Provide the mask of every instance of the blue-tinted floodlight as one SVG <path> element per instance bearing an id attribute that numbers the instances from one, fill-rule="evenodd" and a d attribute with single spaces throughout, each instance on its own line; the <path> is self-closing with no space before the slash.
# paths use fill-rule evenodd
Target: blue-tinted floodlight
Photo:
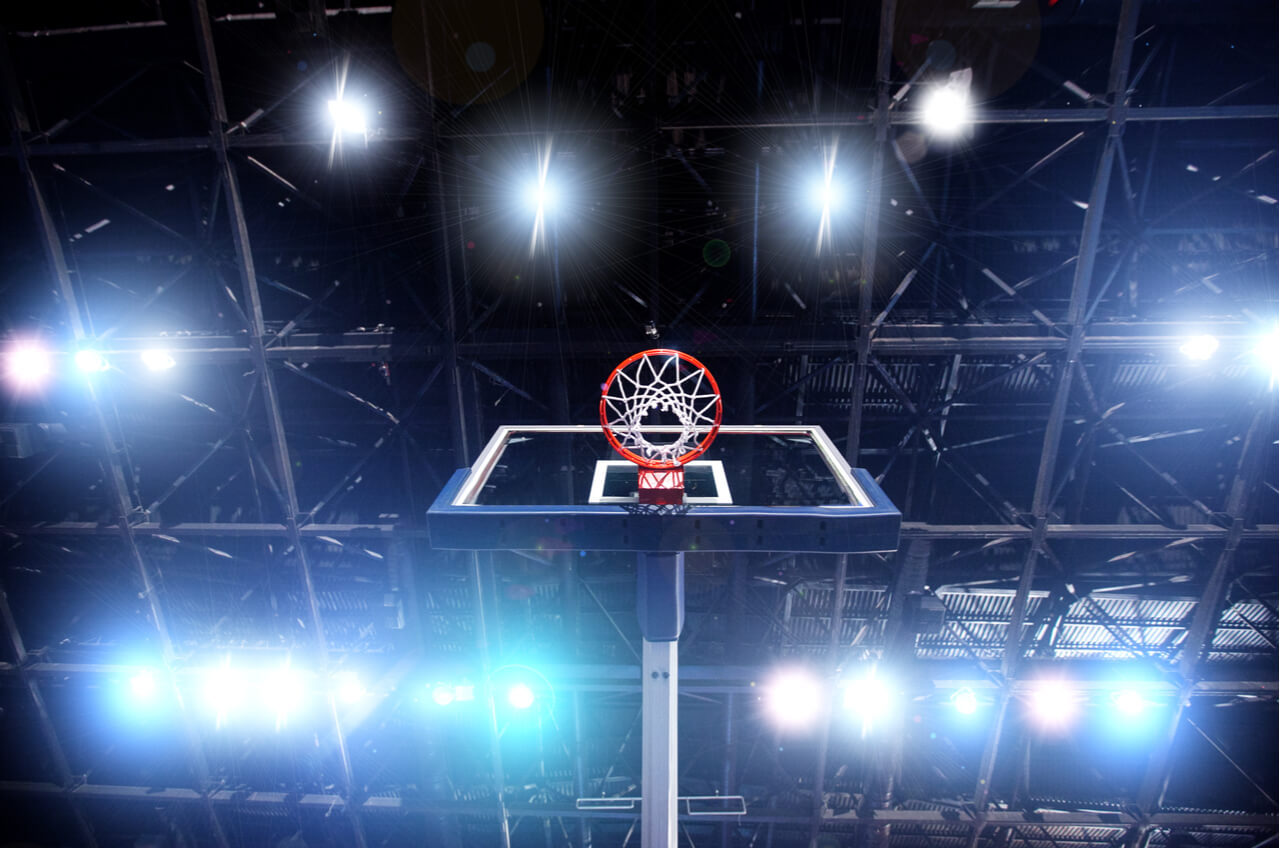
<path id="1" fill-rule="evenodd" d="M 450 684 L 444 683 L 437 683 L 431 689 L 431 696 L 434 703 L 439 706 L 448 706 L 454 702 L 456 696 L 454 687 Z"/>
<path id="2" fill-rule="evenodd" d="M 865 725 L 869 725 L 886 715 L 893 705 L 894 698 L 892 690 L 886 681 L 873 675 L 846 681 L 843 685 L 844 691 L 842 698 L 842 703 L 845 710 L 861 718 Z"/>
<path id="3" fill-rule="evenodd" d="M 844 204 L 845 194 L 843 186 L 829 177 L 823 177 L 814 181 L 810 188 L 810 200 L 815 209 L 824 214 L 840 211 Z"/>
<path id="4" fill-rule="evenodd" d="M 167 350 L 157 348 L 144 351 L 141 355 L 141 359 L 144 365 L 149 371 L 156 372 L 160 372 L 172 369 L 177 364 L 172 354 Z"/>
<path id="5" fill-rule="evenodd" d="M 352 671 L 342 671 L 332 674 L 332 693 L 341 703 L 352 704 L 357 703 L 368 694 L 356 673 Z"/>
<path id="6" fill-rule="evenodd" d="M 945 85 L 933 89 L 926 95 L 922 111 L 925 125 L 935 136 L 943 138 L 957 138 L 972 123 L 972 112 L 967 91 L 955 86 Z"/>
<path id="7" fill-rule="evenodd" d="M 328 110 L 334 123 L 335 131 L 341 133 L 363 134 L 367 132 L 367 123 L 364 110 L 357 102 L 341 98 L 328 101 Z"/>
<path id="8" fill-rule="evenodd" d="M 978 700 L 976 695 L 972 689 L 967 686 L 956 691 L 951 697 L 951 703 L 955 710 L 962 715 L 971 715 L 976 711 L 978 704 Z"/>
<path id="9" fill-rule="evenodd" d="M 149 701 L 155 696 L 157 688 L 155 677 L 151 670 L 143 670 L 130 677 L 130 691 L 134 699 L 144 702 Z"/>
<path id="10" fill-rule="evenodd" d="M 1262 365 L 1273 373 L 1280 372 L 1280 331 L 1273 331 L 1262 338 L 1255 347 L 1253 351 L 1255 357 Z"/>
<path id="11" fill-rule="evenodd" d="M 205 678 L 203 690 L 204 704 L 215 714 L 217 726 L 221 727 L 228 717 L 234 713 L 243 705 L 248 693 L 248 685 L 243 673 L 229 667 L 221 667 L 209 671 Z"/>
<path id="12" fill-rule="evenodd" d="M 821 682 L 805 669 L 791 669 L 779 673 L 769 683 L 765 691 L 765 704 L 771 716 L 779 725 L 794 728 L 804 727 L 812 723 L 819 715 L 823 694 Z"/>
<path id="13" fill-rule="evenodd" d="M 306 694 L 306 683 L 299 671 L 289 668 L 284 668 L 267 673 L 262 680 L 261 693 L 263 704 L 273 717 L 277 731 L 302 707 Z"/>
<path id="14" fill-rule="evenodd" d="M 560 193 L 556 183 L 540 179 L 528 184 L 524 190 L 523 199 L 527 207 L 536 214 L 553 213 L 556 209 L 560 199 Z"/>
<path id="15" fill-rule="evenodd" d="M 1124 716 L 1132 718 L 1138 716 L 1143 713 L 1148 705 L 1147 701 L 1137 690 L 1126 689 L 1114 692 L 1111 698 L 1113 704 L 1117 711 Z"/>
<path id="16" fill-rule="evenodd" d="M 75 355 L 74 360 L 77 367 L 82 373 L 96 373 L 106 371 L 110 366 L 105 356 L 98 351 L 90 349 L 81 349 Z"/>
<path id="17" fill-rule="evenodd" d="M 1179 348 L 1180 352 L 1189 359 L 1196 361 L 1206 361 L 1213 357 L 1220 345 L 1219 340 L 1214 336 L 1206 334 L 1189 338 Z"/>
<path id="18" fill-rule="evenodd" d="M 34 341 L 23 341 L 15 344 L 7 350 L 5 358 L 5 370 L 9 380 L 20 388 L 33 388 L 44 382 L 52 372 L 53 368 L 51 355 L 44 346 Z"/>
<path id="19" fill-rule="evenodd" d="M 533 691 L 526 683 L 517 683 L 508 688 L 507 693 L 507 702 L 514 708 L 518 710 L 523 710 L 527 709 L 533 705 L 536 699 Z"/>
<path id="20" fill-rule="evenodd" d="M 1055 680 L 1045 680 L 1038 684 L 1031 697 L 1031 705 L 1035 715 L 1046 726 L 1063 726 L 1074 716 L 1077 709 L 1077 696 L 1073 689 L 1063 682 Z"/>

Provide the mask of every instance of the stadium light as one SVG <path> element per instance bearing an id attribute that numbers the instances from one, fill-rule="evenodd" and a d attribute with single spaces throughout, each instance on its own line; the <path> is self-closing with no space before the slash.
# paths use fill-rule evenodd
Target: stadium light
<path id="1" fill-rule="evenodd" d="M 140 701 L 149 701 L 156 693 L 156 682 L 153 672 L 149 670 L 142 670 L 130 678 L 130 691 L 134 698 Z"/>
<path id="2" fill-rule="evenodd" d="M 555 183 L 548 181 L 544 177 L 527 185 L 524 191 L 524 200 L 529 209 L 539 215 L 549 212 L 554 212 L 558 204 L 560 197 L 559 191 Z"/>
<path id="3" fill-rule="evenodd" d="M 957 712 L 963 715 L 971 715 L 976 711 L 978 704 L 978 700 L 976 695 L 972 689 L 967 686 L 956 691 L 951 697 L 951 703 Z"/>
<path id="4" fill-rule="evenodd" d="M 829 174 L 814 181 L 810 188 L 810 199 L 814 207 L 824 215 L 828 214 L 833 211 L 839 211 L 843 206 L 845 198 L 843 187 L 833 180 L 833 175 Z"/>
<path id="5" fill-rule="evenodd" d="M 156 348 L 144 351 L 141 355 L 141 359 L 145 367 L 152 372 L 160 372 L 173 368 L 176 364 L 175 360 L 168 350 Z"/>
<path id="6" fill-rule="evenodd" d="M 16 343 L 8 350 L 6 358 L 6 371 L 11 380 L 21 387 L 33 387 L 43 382 L 52 372 L 52 361 L 49 351 L 39 343 L 32 341 Z"/>
<path id="7" fill-rule="evenodd" d="M 217 726 L 221 726 L 229 715 L 235 712 L 242 704 L 247 694 L 247 685 L 243 674 L 237 670 L 226 667 L 210 670 L 206 675 L 203 693 L 206 706 L 215 713 Z"/>
<path id="8" fill-rule="evenodd" d="M 447 706 L 453 703 L 456 697 L 455 690 L 452 685 L 444 683 L 439 683 L 432 686 L 431 695 L 433 702 L 440 706 Z"/>
<path id="9" fill-rule="evenodd" d="M 289 668 L 282 668 L 265 675 L 261 694 L 264 705 L 274 714 L 277 731 L 286 722 L 290 714 L 295 712 L 302 703 L 305 693 L 305 684 L 299 672 Z"/>
<path id="10" fill-rule="evenodd" d="M 1074 691 L 1061 681 L 1050 680 L 1041 682 L 1032 693 L 1031 704 L 1034 713 L 1046 725 L 1061 725 L 1066 723 L 1076 712 L 1076 699 Z"/>
<path id="11" fill-rule="evenodd" d="M 103 354 L 93 349 L 81 349 L 75 355 L 74 360 L 77 367 L 82 373 L 96 373 L 106 371 L 109 367 L 109 363 Z"/>
<path id="12" fill-rule="evenodd" d="M 818 716 L 824 695 L 820 681 L 804 669 L 792 669 L 780 673 L 769 683 L 765 694 L 766 706 L 770 714 L 779 724 L 789 727 L 801 727 L 812 723 Z"/>
<path id="13" fill-rule="evenodd" d="M 946 83 L 931 87 L 924 96 L 921 112 L 925 127 L 936 137 L 947 139 L 959 137 L 973 122 L 973 111 L 970 99 L 970 89 L 972 77 L 972 69 L 963 69 L 951 73 Z"/>
<path id="14" fill-rule="evenodd" d="M 352 671 L 341 671 L 332 674 L 332 687 L 334 696 L 342 703 L 353 704 L 364 698 L 367 692 L 356 673 Z"/>
<path id="15" fill-rule="evenodd" d="M 518 710 L 523 710 L 527 709 L 533 705 L 535 701 L 535 696 L 533 691 L 526 683 L 516 683 L 507 689 L 507 701 L 514 708 Z"/>
<path id="16" fill-rule="evenodd" d="M 1135 717 L 1141 714 L 1148 705 L 1147 701 L 1139 692 L 1129 689 L 1115 691 L 1111 697 L 1112 702 L 1117 711 L 1127 717 Z"/>
<path id="17" fill-rule="evenodd" d="M 1261 339 L 1253 350 L 1254 355 L 1263 366 L 1270 369 L 1273 373 L 1280 371 L 1280 331 L 1273 331 Z"/>
<path id="18" fill-rule="evenodd" d="M 339 98 L 328 101 L 328 109 L 334 123 L 335 132 L 342 133 L 363 134 L 367 132 L 367 123 L 364 109 L 359 104 L 339 97 Z"/>
<path id="19" fill-rule="evenodd" d="M 1178 348 L 1182 354 L 1193 361 L 1207 361 L 1215 354 L 1219 347 L 1219 340 L 1214 336 L 1206 334 L 1194 336 L 1188 339 Z"/>
<path id="20" fill-rule="evenodd" d="M 887 714 L 893 702 L 893 694 L 888 684 L 883 680 L 873 675 L 869 675 L 865 677 L 845 682 L 842 702 L 845 709 L 861 718 L 866 725 Z"/>
<path id="21" fill-rule="evenodd" d="M 556 181 L 550 178 L 550 164 L 552 152 L 552 146 L 549 142 L 544 149 L 538 151 L 536 173 L 533 179 L 525 183 L 521 190 L 521 200 L 528 211 L 532 212 L 534 218 L 530 243 L 530 256 L 535 253 L 539 242 L 545 242 L 547 238 L 547 221 L 562 205 L 563 195 L 560 187 Z"/>

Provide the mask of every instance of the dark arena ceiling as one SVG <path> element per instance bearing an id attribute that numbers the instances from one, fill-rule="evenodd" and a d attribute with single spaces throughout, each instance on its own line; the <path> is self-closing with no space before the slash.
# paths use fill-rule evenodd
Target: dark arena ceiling
<path id="1" fill-rule="evenodd" d="M 896 555 L 689 554 L 680 690 L 679 795 L 743 798 L 682 808 L 680 844 L 747 848 L 1249 848 L 1275 844 L 1277 829 L 1277 7 L 1257 0 L 883 0 L 876 2 L 453 0 L 372 5 L 369 0 L 107 0 L 3 4 L 0 284 L 5 368 L 0 467 L 0 846 L 639 846 L 636 808 L 580 809 L 576 799 L 638 796 L 641 758 L 636 563 L 631 554 L 434 551 L 425 512 L 454 470 L 468 465 L 497 426 L 594 422 L 602 382 L 625 355 L 662 344 L 700 357 L 720 380 L 727 424 L 820 424 L 851 464 L 869 470 L 904 514 Z M 970 93 L 972 120 L 950 139 L 924 121 L 926 98 L 949 81 Z M 778 674 L 810 673 L 823 707 L 811 724 L 780 726 L 769 707 L 790 696 Z M 888 709 L 865 720 L 838 693 L 873 670 L 891 692 Z M 539 215 L 527 195 L 543 176 L 556 193 Z M 520 683 L 535 704 L 517 711 L 506 690 Z M 826 173 L 832 194 L 825 213 L 811 195 Z M 1037 711 L 1045 705 L 1073 708 L 1054 725 Z"/>

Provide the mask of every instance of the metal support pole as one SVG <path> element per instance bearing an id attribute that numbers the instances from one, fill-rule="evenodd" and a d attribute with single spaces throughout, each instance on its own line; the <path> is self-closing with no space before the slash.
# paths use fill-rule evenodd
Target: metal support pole
<path id="1" fill-rule="evenodd" d="M 825 776 L 832 717 L 831 698 L 827 698 L 820 720 L 821 724 L 814 774 L 812 806 L 809 833 L 809 848 L 816 848 L 819 834 L 826 808 L 825 797 Z M 842 641 L 844 598 L 849 556 L 843 554 L 836 556 L 836 571 L 834 579 L 829 624 L 828 654 L 827 661 L 829 683 L 834 679 L 837 669 Z"/>
<path id="2" fill-rule="evenodd" d="M 644 639 L 642 649 L 642 765 L 641 848 L 670 848 L 677 845 L 678 809 L 677 793 L 678 779 L 677 726 L 678 641 L 652 641 Z"/>
<path id="3" fill-rule="evenodd" d="M 1001 669 L 1006 681 L 1012 678 L 1023 656 L 1023 627 L 1039 557 L 1044 551 L 1055 471 L 1074 376 L 1080 361 L 1086 329 L 1085 317 L 1116 147 L 1127 117 L 1128 75 L 1141 0 L 1122 0 L 1112 55 L 1108 89 L 1110 122 L 1096 170 L 1081 235 L 1079 258 L 1076 264 L 1066 322 L 1070 334 L 1043 441 L 1031 510 L 1034 523 L 1021 578 L 1012 605 Z M 968 848 L 977 848 L 984 828 L 1001 735 L 1011 696 L 1006 682 L 997 701 L 996 716 L 983 753 L 973 799 L 976 814 Z"/>
<path id="4" fill-rule="evenodd" d="M 637 612 L 643 637 L 642 656 L 642 761 L 641 848 L 669 848 L 677 845 L 679 812 L 677 799 L 678 775 L 677 735 L 678 639 L 684 623 L 684 554 L 678 553 L 642 553 L 637 556 Z"/>
<path id="5" fill-rule="evenodd" d="M 159 638 L 168 683 L 180 708 L 183 728 L 187 738 L 189 759 L 193 780 L 204 806 L 214 841 L 221 848 L 228 848 L 229 844 L 221 823 L 208 799 L 210 780 L 203 745 L 186 708 L 174 671 L 175 651 L 150 565 L 143 557 L 131 522 L 139 517 L 140 505 L 134 503 L 121 457 L 123 453 L 105 413 L 103 401 L 90 382 L 88 392 L 108 492 L 116 524 L 111 530 L 120 534 L 132 566 L 136 569 L 149 612 Z M 8 111 L 20 171 L 24 179 L 43 244 L 44 252 L 77 343 L 83 342 L 88 336 L 80 304 L 62 248 L 62 241 L 36 174 L 32 168 L 22 131 L 27 123 L 16 86 L 16 78 L 4 39 L 0 36 L 0 63 L 7 89 Z M 44 712 L 43 700 L 36 703 L 38 711 Z M 17 638 L 16 628 L 10 638 Z"/>
<path id="6" fill-rule="evenodd" d="M 857 358 L 845 449 L 845 456 L 851 465 L 858 466 L 858 453 L 861 445 L 862 413 L 871 354 L 872 314 L 872 297 L 875 281 L 882 187 L 890 119 L 890 81 L 893 34 L 896 0 L 882 0 L 881 6 L 876 78 L 877 98 L 874 119 L 875 137 L 872 162 L 867 179 L 867 196 L 863 244 L 860 258 L 862 266 L 859 284 L 858 332 L 856 342 Z"/>
<path id="7" fill-rule="evenodd" d="M 470 554 L 475 594 L 476 639 L 481 661 L 482 695 L 489 732 L 490 752 L 499 817 L 500 838 L 503 848 L 511 848 L 511 834 L 505 794 L 505 773 L 501 752 L 501 740 L 497 718 L 496 702 L 491 675 L 492 670 L 486 594 L 493 584 L 492 554 L 473 552 Z"/>
<path id="8" fill-rule="evenodd" d="M 52 762 L 54 774 L 58 784 L 67 793 L 66 797 L 78 832 L 83 843 L 90 848 L 95 848 L 98 844 L 92 827 L 80 803 L 71 796 L 75 780 L 46 704 L 41 687 L 35 676 L 29 673 L 26 667 L 28 656 L 4 589 L 0 583 L 0 615 L 18 670 L 18 676 L 27 690 L 34 708 L 40 732 Z"/>
<path id="9" fill-rule="evenodd" d="M 1149 758 L 1147 771 L 1140 786 L 1137 800 L 1139 811 L 1148 818 L 1161 806 L 1170 775 L 1173 744 L 1194 688 L 1202 657 L 1212 640 L 1221 615 L 1221 608 L 1230 582 L 1229 577 L 1257 479 L 1264 461 L 1263 452 L 1274 435 L 1275 397 L 1269 393 L 1260 402 L 1245 438 L 1226 505 L 1226 513 L 1231 517 L 1231 528 L 1197 605 L 1183 648 L 1178 671 L 1184 679 L 1177 701 L 1156 747 Z"/>
<path id="10" fill-rule="evenodd" d="M 328 649 L 317 591 L 307 551 L 300 532 L 297 494 L 284 427 L 283 414 L 273 374 L 266 356 L 267 335 L 260 291 L 250 241 L 248 223 L 242 202 L 237 172 L 230 158 L 226 134 L 227 114 L 206 0 L 192 0 L 192 9 L 210 113 L 210 139 L 221 176 L 237 268 L 245 298 L 249 348 L 261 385 L 276 475 L 285 517 L 285 525 L 305 594 L 315 654 L 316 672 L 326 679 L 328 674 Z M 344 795 L 350 799 L 355 787 L 355 780 L 346 738 L 334 695 L 328 694 L 326 704 L 338 751 Z M 367 843 L 360 814 L 353 809 L 350 821 L 355 845 L 364 848 Z"/>

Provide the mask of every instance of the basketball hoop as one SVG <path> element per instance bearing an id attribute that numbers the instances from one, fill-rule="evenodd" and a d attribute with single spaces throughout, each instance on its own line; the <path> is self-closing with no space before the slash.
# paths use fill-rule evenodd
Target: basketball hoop
<path id="1" fill-rule="evenodd" d="M 603 387 L 600 404 L 601 425 L 609 442 L 618 453 L 638 466 L 638 491 L 640 503 L 666 505 L 683 503 L 684 465 L 707 450 L 715 438 L 721 423 L 722 405 L 718 385 L 704 365 L 692 356 L 675 350 L 653 349 L 632 355 L 615 368 Z M 644 425 L 644 420 L 653 412 L 675 416 L 675 425 Z"/>

